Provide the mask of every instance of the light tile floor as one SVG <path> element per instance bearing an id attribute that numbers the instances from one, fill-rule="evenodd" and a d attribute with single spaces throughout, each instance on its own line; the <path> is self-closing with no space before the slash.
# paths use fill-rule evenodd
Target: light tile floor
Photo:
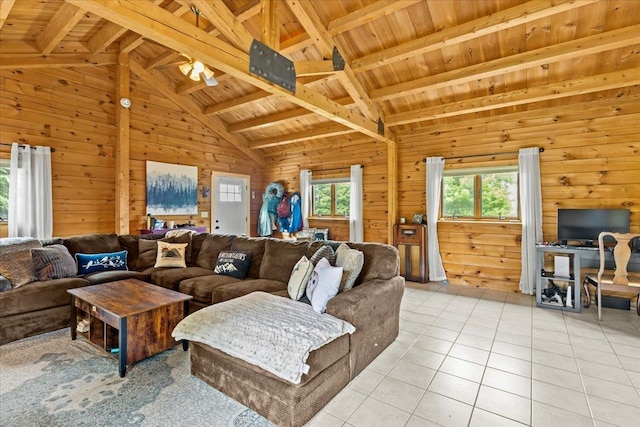
<path id="1" fill-rule="evenodd" d="M 595 304 L 578 314 L 536 307 L 534 296 L 475 288 L 407 282 L 400 318 L 400 333 L 397 339 L 315 417 L 308 425 L 314 427 L 352 426 L 357 427 L 491 426 L 591 426 L 640 426 L 640 317 L 633 311 L 603 309 L 603 322 L 598 322 Z"/>

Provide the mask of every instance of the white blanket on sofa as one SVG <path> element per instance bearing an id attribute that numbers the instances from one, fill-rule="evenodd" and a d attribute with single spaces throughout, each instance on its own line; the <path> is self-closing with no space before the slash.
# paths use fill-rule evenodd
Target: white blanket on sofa
<path id="1" fill-rule="evenodd" d="M 296 384 L 300 383 L 302 375 L 308 372 L 309 367 L 306 363 L 309 353 L 345 334 L 355 332 L 355 327 L 349 323 L 328 314 L 316 313 L 310 305 L 262 292 L 255 292 L 250 294 L 204 308 L 188 316 L 177 325 L 171 335 L 177 340 L 183 339 L 203 343 L 261 368 L 279 377 Z"/>

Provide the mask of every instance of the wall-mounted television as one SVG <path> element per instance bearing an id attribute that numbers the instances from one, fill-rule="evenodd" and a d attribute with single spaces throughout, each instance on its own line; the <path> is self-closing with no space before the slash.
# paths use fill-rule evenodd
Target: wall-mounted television
<path id="1" fill-rule="evenodd" d="M 630 211 L 627 209 L 558 209 L 557 214 L 557 230 L 558 238 L 563 244 L 567 244 L 567 241 L 577 241 L 589 244 L 597 242 L 600 232 L 605 231 L 620 233 L 629 233 L 630 227 Z"/>

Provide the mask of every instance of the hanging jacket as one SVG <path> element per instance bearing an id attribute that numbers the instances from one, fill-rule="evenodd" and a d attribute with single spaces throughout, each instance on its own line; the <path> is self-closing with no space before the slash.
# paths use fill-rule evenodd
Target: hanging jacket
<path id="1" fill-rule="evenodd" d="M 294 192 L 291 196 L 290 199 L 291 213 L 288 232 L 296 232 L 302 229 L 302 224 L 301 201 L 301 197 L 298 192 Z"/>

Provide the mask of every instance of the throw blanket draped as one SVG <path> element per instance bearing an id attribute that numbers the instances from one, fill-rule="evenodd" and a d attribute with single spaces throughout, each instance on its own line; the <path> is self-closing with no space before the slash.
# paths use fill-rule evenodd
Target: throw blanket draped
<path id="1" fill-rule="evenodd" d="M 296 384 L 300 383 L 302 375 L 308 372 L 309 366 L 305 363 L 310 352 L 345 334 L 355 332 L 355 327 L 347 322 L 327 314 L 316 313 L 310 305 L 262 292 L 255 292 L 250 294 L 204 308 L 188 316 L 179 323 L 171 335 L 177 340 L 183 339 L 203 343 L 261 368 L 279 377 Z"/>

